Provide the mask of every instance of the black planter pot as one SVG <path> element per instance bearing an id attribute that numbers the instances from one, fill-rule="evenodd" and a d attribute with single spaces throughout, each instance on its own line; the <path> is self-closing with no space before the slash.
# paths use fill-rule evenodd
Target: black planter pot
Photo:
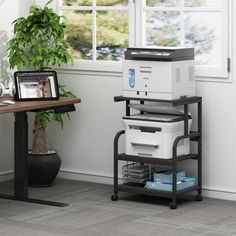
<path id="1" fill-rule="evenodd" d="M 45 154 L 32 154 L 29 150 L 28 155 L 28 177 L 29 185 L 31 186 L 40 187 L 51 186 L 58 173 L 61 165 L 61 160 L 60 158 L 54 150 L 49 150 L 49 152 Z"/>

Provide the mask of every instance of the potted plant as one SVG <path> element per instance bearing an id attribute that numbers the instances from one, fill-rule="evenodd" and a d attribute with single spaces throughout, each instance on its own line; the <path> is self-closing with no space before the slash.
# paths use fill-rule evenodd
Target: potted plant
<path id="1" fill-rule="evenodd" d="M 44 7 L 32 6 L 31 5 L 28 17 L 20 17 L 13 22 L 14 26 L 14 38 L 8 42 L 8 55 L 10 67 L 12 69 L 16 68 L 19 70 L 27 68 L 27 70 L 44 70 L 56 65 L 58 66 L 72 62 L 72 58 L 68 50 L 69 46 L 64 40 L 65 28 L 65 24 L 61 21 L 61 17 L 50 8 L 47 6 L 54 0 L 50 0 Z M 51 185 L 59 170 L 61 161 L 60 158 L 55 151 L 48 148 L 48 143 L 46 131 L 47 125 L 52 121 L 59 123 L 62 129 L 64 124 L 63 120 L 65 116 L 69 118 L 69 113 L 60 114 L 56 114 L 52 111 L 44 111 L 42 112 L 36 112 L 34 124 L 32 149 L 29 153 L 29 184 L 32 185 L 42 186 Z M 69 91 L 66 91 L 64 86 L 59 86 L 60 96 L 69 97 L 74 97 L 73 93 Z"/>

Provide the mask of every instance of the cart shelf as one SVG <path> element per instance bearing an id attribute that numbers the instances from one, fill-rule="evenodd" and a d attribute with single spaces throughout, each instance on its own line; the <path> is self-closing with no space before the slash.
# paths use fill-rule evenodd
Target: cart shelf
<path id="1" fill-rule="evenodd" d="M 126 161 L 139 162 L 143 163 L 156 164 L 163 165 L 172 166 L 173 164 L 173 159 L 167 159 L 155 158 L 147 157 L 135 156 L 127 155 L 124 153 L 120 154 L 118 154 L 115 158 L 115 159 L 120 160 Z M 176 157 L 176 160 L 177 162 L 182 161 L 189 159 L 193 159 L 197 160 L 199 155 L 197 154 L 188 154 L 190 155 L 185 155 Z"/>
<path id="2" fill-rule="evenodd" d="M 129 192 L 139 194 L 149 195 L 154 196 L 165 197 L 172 198 L 172 196 L 171 192 L 167 191 L 159 190 L 147 189 L 143 187 L 133 186 L 130 184 L 119 184 L 118 187 L 118 191 L 127 192 Z M 190 192 L 199 190 L 199 186 L 192 186 L 194 187 L 185 188 L 187 189 L 180 190 L 176 192 L 176 195 L 182 195 Z"/>
<path id="3" fill-rule="evenodd" d="M 157 102 L 170 103 L 174 105 L 175 106 L 183 105 L 188 104 L 199 102 L 203 99 L 202 98 L 197 96 L 193 97 L 184 97 L 180 99 L 170 100 L 153 99 L 145 98 L 135 98 L 119 96 L 115 96 L 114 99 L 115 102 L 126 101 L 132 101 L 130 100 L 137 101 L 142 101 Z"/>

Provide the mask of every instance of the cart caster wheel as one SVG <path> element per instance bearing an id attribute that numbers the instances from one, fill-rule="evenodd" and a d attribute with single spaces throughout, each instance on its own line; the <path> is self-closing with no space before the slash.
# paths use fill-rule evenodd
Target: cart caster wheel
<path id="1" fill-rule="evenodd" d="M 196 195 L 195 198 L 196 201 L 202 201 L 203 197 L 202 199 L 202 195 Z"/>
<path id="2" fill-rule="evenodd" d="M 177 204 L 172 202 L 170 204 L 170 209 L 177 209 Z"/>
<path id="3" fill-rule="evenodd" d="M 112 201 L 117 201 L 118 199 L 118 195 L 112 195 L 111 198 Z"/>

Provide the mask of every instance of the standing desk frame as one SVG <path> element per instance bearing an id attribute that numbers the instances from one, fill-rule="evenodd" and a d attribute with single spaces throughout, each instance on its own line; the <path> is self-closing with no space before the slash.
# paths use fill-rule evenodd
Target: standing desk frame
<path id="1" fill-rule="evenodd" d="M 27 111 L 36 111 L 39 109 L 52 109 L 55 107 L 65 106 L 77 103 L 80 103 L 80 99 L 66 99 L 62 99 L 55 101 L 18 102 L 14 105 L 10 105 L 6 107 L 0 107 L 0 113 L 8 113 L 13 112 L 15 113 L 14 136 L 14 195 L 0 194 L 0 198 L 7 199 L 15 200 L 34 203 L 54 206 L 63 207 L 68 206 L 68 204 L 52 201 L 29 198 L 28 181 L 28 120 Z"/>

